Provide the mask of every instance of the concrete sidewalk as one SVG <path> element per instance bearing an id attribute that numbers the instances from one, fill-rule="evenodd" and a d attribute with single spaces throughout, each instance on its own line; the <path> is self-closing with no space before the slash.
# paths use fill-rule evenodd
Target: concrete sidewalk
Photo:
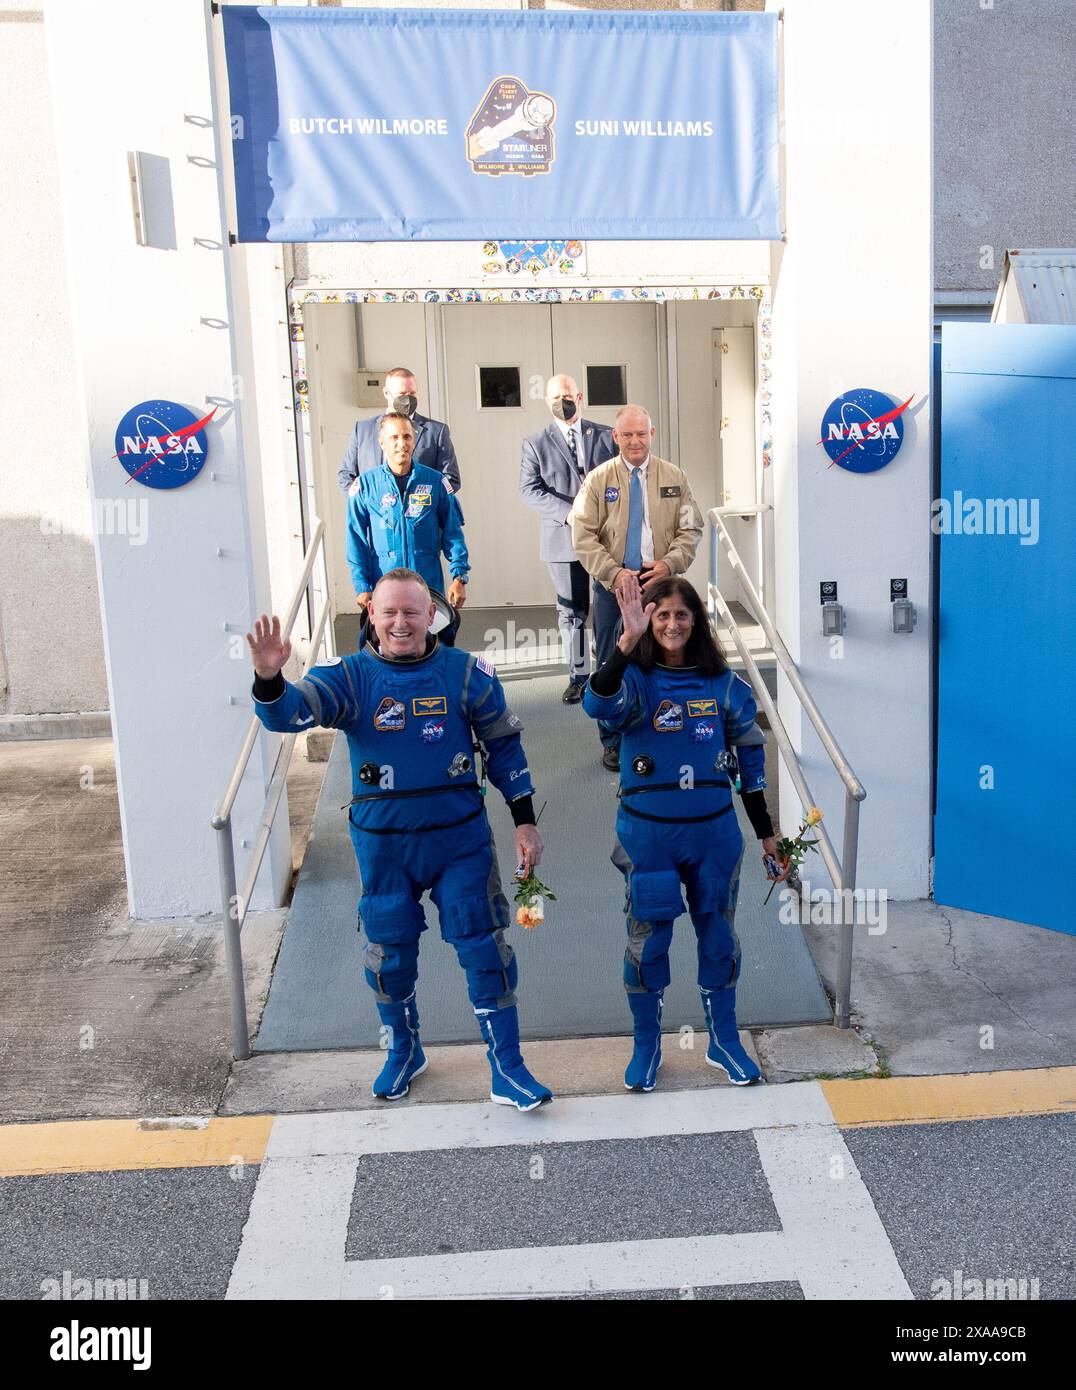
<path id="1" fill-rule="evenodd" d="M 212 1113 L 220 1099 L 231 1067 L 227 994 L 220 916 L 155 922 L 128 918 L 113 746 L 109 739 L 0 742 L 0 879 L 5 887 L 0 905 L 0 1119 L 11 1122 L 64 1117 Z M 251 1027 L 257 1027 L 287 914 L 281 911 L 250 915 L 243 935 Z M 295 756 L 288 779 L 294 865 L 300 862 L 325 767 Z"/>
<path id="2" fill-rule="evenodd" d="M 365 1107 L 380 1057 L 377 1052 L 297 1053 L 233 1065 L 228 1050 L 227 1005 L 219 924 L 212 919 L 143 923 L 127 920 L 112 750 L 108 740 L 0 744 L 0 870 L 5 886 L 0 927 L 0 1121 Z M 756 1033 L 753 1045 L 770 1083 L 820 1076 L 915 1076 L 1044 1068 L 1076 1064 L 1076 1011 L 1072 1008 L 1076 938 L 1020 924 L 913 901 L 889 904 L 886 931 L 876 936 L 857 928 L 852 991 L 854 1029 L 842 1032 L 826 1026 Z M 533 1043 L 527 1053 L 565 1093 L 615 1093 L 622 1084 L 626 1037 Z M 430 1049 L 436 1061 L 415 1100 L 472 1100 L 483 1085 L 485 1063 L 479 1044 Z M 284 913 L 253 915 L 244 937 L 252 1029 L 258 1023 L 284 922 Z M 324 767 L 296 756 L 288 783 L 295 856 L 300 858 Z M 720 1077 L 701 1061 L 701 1050 L 668 1040 L 662 1083 L 670 1089 L 713 1085 Z M 809 924 L 806 932 L 823 980 L 831 991 L 836 959 L 836 930 Z"/>
<path id="3" fill-rule="evenodd" d="M 870 1040 L 893 1075 L 929 1075 L 1061 1066 L 1076 1063 L 1076 937 L 1033 926 L 938 905 L 930 901 L 888 903 L 886 931 L 878 936 L 856 929 L 851 994 L 853 1024 Z M 806 926 L 808 943 L 827 989 L 832 993 L 837 955 L 836 928 Z"/>

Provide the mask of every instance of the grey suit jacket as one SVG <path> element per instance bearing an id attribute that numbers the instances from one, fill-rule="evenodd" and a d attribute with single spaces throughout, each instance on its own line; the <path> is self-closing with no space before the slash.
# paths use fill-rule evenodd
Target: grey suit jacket
<path id="1" fill-rule="evenodd" d="M 580 486 L 579 475 L 559 426 L 551 421 L 548 426 L 523 440 L 519 489 L 523 501 L 542 513 L 539 557 L 546 561 L 570 561 L 576 558 L 573 547 L 571 526 L 565 524 Z M 579 421 L 584 457 L 584 472 L 588 473 L 618 453 L 610 427 L 584 419 Z"/>

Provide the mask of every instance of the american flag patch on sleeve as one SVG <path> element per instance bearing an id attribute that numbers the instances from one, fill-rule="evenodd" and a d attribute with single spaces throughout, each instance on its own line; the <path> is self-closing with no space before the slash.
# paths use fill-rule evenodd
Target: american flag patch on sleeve
<path id="1" fill-rule="evenodd" d="M 496 676 L 496 669 L 493 663 L 483 656 L 477 654 L 476 659 L 476 666 L 487 675 Z"/>

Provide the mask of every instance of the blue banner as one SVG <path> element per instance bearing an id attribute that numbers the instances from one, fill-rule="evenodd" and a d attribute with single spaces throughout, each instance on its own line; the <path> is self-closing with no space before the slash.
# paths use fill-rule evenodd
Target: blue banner
<path id="1" fill-rule="evenodd" d="M 778 162 L 777 16 L 773 13 L 460 11 L 275 8 L 223 5 L 240 241 L 438 241 L 529 237 L 616 239 L 776 239 L 781 237 Z"/>

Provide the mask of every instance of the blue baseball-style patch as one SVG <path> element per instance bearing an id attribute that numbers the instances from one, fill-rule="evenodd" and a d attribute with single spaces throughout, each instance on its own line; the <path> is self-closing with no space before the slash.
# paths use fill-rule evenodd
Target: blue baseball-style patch
<path id="1" fill-rule="evenodd" d="M 659 733 L 681 731 L 684 726 L 684 711 L 681 705 L 667 699 L 661 702 L 653 716 L 653 727 Z"/>
<path id="2" fill-rule="evenodd" d="M 692 728 L 692 736 L 695 742 L 707 742 L 713 739 L 716 731 L 715 726 L 710 723 L 699 723 Z"/>
<path id="3" fill-rule="evenodd" d="M 429 720 L 423 724 L 421 731 L 421 736 L 424 743 L 431 744 L 437 742 L 443 738 L 445 731 L 444 721 L 440 722 Z"/>
<path id="4" fill-rule="evenodd" d="M 385 696 L 372 717 L 375 729 L 380 732 L 400 731 L 404 730 L 406 713 L 404 705 L 392 697 Z"/>
<path id="5" fill-rule="evenodd" d="M 605 488 L 604 499 L 607 503 L 619 501 L 620 491 L 619 487 L 610 486 Z"/>

